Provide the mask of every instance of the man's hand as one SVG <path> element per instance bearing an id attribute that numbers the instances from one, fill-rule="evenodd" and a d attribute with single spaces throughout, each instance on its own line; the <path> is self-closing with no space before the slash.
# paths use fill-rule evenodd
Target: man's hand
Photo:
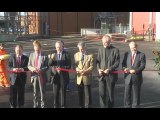
<path id="1" fill-rule="evenodd" d="M 124 73 L 129 73 L 130 72 L 128 68 L 125 68 L 124 71 Z"/>
<path id="2" fill-rule="evenodd" d="M 103 70 L 101 69 L 99 69 L 98 72 L 101 77 L 103 74 Z"/>
<path id="3" fill-rule="evenodd" d="M 49 53 L 48 58 L 51 59 L 51 54 L 50 55 Z"/>
<path id="4" fill-rule="evenodd" d="M 104 71 L 105 74 L 109 74 L 109 69 L 107 69 L 105 70 Z"/>
<path id="5" fill-rule="evenodd" d="M 0 60 L 4 60 L 4 58 L 1 54 L 0 56 Z"/>
<path id="6" fill-rule="evenodd" d="M 131 75 L 132 74 L 135 74 L 136 73 L 135 70 L 131 69 L 133 70 L 130 70 Z"/>
<path id="7" fill-rule="evenodd" d="M 59 73 L 60 73 L 60 70 L 55 70 Z"/>
<path id="8" fill-rule="evenodd" d="M 13 68 L 13 72 L 18 72 L 18 68 Z"/>
<path id="9" fill-rule="evenodd" d="M 53 59 L 54 58 L 54 54 L 49 54 L 48 57 L 49 59 Z"/>
<path id="10" fill-rule="evenodd" d="M 23 72 L 25 70 L 22 68 L 18 68 L 18 72 Z"/>
<path id="11" fill-rule="evenodd" d="M 89 71 L 88 70 L 84 70 L 81 75 L 84 75 L 82 76 L 88 75 Z"/>
<path id="12" fill-rule="evenodd" d="M 87 71 L 83 70 L 79 70 L 78 72 L 77 70 L 77 73 L 83 76 L 86 75 Z"/>
<path id="13" fill-rule="evenodd" d="M 81 74 L 85 71 L 83 70 L 79 70 L 78 73 Z"/>
<path id="14" fill-rule="evenodd" d="M 34 68 L 32 71 L 32 72 L 39 73 L 40 71 L 40 69 Z"/>

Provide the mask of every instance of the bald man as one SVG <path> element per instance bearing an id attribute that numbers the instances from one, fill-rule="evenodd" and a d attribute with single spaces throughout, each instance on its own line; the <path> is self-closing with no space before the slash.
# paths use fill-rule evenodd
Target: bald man
<path id="1" fill-rule="evenodd" d="M 127 108 L 136 108 L 140 106 L 140 91 L 143 79 L 142 72 L 145 68 L 146 63 L 146 59 L 145 54 L 137 50 L 137 46 L 139 46 L 134 42 L 130 42 L 129 45 L 130 51 L 125 53 L 124 56 L 122 64 L 122 67 L 125 73 L 124 76 L 125 81 L 125 85 L 124 102 L 124 107 Z M 131 103 L 131 92 L 133 92 L 133 103 Z"/>
<path id="2" fill-rule="evenodd" d="M 100 78 L 99 79 L 99 90 L 100 106 L 101 108 L 105 108 L 107 106 L 106 99 L 106 87 L 108 92 L 109 97 L 108 102 L 108 107 L 111 108 L 113 107 L 114 103 L 114 90 L 115 84 L 118 78 L 118 75 L 116 74 L 112 74 L 112 71 L 116 70 L 116 69 L 119 65 L 120 60 L 119 49 L 116 48 L 109 43 L 111 43 L 111 39 L 110 36 L 106 35 L 104 37 L 103 35 L 102 41 L 103 47 L 99 48 L 98 52 L 97 61 L 97 67 Z"/>

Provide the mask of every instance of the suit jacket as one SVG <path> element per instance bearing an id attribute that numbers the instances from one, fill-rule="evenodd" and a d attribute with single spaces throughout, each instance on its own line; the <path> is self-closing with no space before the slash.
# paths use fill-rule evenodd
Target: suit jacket
<path id="1" fill-rule="evenodd" d="M 111 45 L 110 47 L 110 51 L 109 56 L 110 57 L 106 58 L 105 57 L 105 48 L 103 47 L 99 48 L 96 62 L 97 66 L 97 69 L 101 69 L 106 70 L 104 69 L 109 69 L 109 76 L 108 74 L 109 79 L 113 82 L 117 80 L 118 79 L 118 75 L 116 74 L 112 74 L 111 72 L 115 70 L 117 69 L 115 68 L 118 68 L 120 62 L 120 58 L 119 49 L 118 49 Z M 106 64 L 106 59 L 107 59 L 108 62 Z"/>
<path id="2" fill-rule="evenodd" d="M 39 62 L 38 67 L 41 71 L 40 73 L 42 78 L 42 82 L 45 83 L 47 82 L 47 77 L 48 63 L 48 58 L 42 51 L 40 58 L 39 57 L 38 61 L 39 59 L 38 64 Z M 30 54 L 29 59 L 28 65 L 28 69 L 31 71 L 34 69 L 36 57 L 35 52 L 34 52 Z M 33 81 L 32 82 L 33 78 L 33 77 L 37 76 L 37 73 L 31 73 L 31 84 Z"/>
<path id="3" fill-rule="evenodd" d="M 124 74 L 125 81 L 125 84 L 129 84 L 132 78 L 135 83 L 142 82 L 143 78 L 142 76 L 142 72 L 145 68 L 146 62 L 146 58 L 145 54 L 138 51 L 137 51 L 133 66 L 131 64 L 131 60 L 132 56 L 131 52 L 126 52 L 124 55 L 124 57 L 122 63 L 122 68 L 126 68 L 133 69 L 137 72 L 134 74 L 128 74 L 130 73 Z"/>
<path id="4" fill-rule="evenodd" d="M 75 67 L 75 68 L 78 72 L 78 70 L 86 70 L 87 72 L 87 74 L 83 76 L 79 74 L 77 74 L 77 84 L 80 85 L 83 80 L 83 84 L 85 85 L 89 85 L 91 82 L 91 75 L 93 68 L 93 55 L 92 54 L 88 54 L 87 51 L 84 57 L 84 61 L 82 64 L 81 58 L 81 54 L 82 53 L 78 52 L 74 55 Z"/>
<path id="5" fill-rule="evenodd" d="M 57 68 L 61 68 L 70 69 L 71 67 L 71 61 L 69 53 L 65 51 L 62 51 L 62 53 L 61 60 L 58 60 L 57 57 L 57 53 L 53 53 L 52 55 L 54 56 L 53 59 L 49 59 L 48 64 L 51 68 L 51 74 L 49 75 L 51 75 L 50 79 L 51 77 L 50 81 L 51 79 L 51 84 L 55 83 L 59 83 L 57 82 L 60 81 L 60 76 L 62 80 L 65 84 L 68 84 L 69 82 L 69 76 L 68 72 L 62 71 L 60 73 L 56 73 L 58 72 L 54 69 Z"/>
<path id="6" fill-rule="evenodd" d="M 17 74 L 20 80 L 21 78 L 21 84 L 25 84 L 26 82 L 27 77 L 27 73 L 11 73 L 10 76 L 10 80 L 12 85 L 14 85 L 17 78 Z M 13 68 L 18 68 L 18 62 L 17 64 L 16 54 L 12 54 L 14 55 L 11 55 L 9 59 L 8 64 L 10 70 L 13 70 Z M 19 68 L 23 68 L 25 70 L 23 71 L 28 71 L 27 64 L 28 66 L 28 57 L 24 55 L 22 55 L 21 58 L 21 60 Z"/>

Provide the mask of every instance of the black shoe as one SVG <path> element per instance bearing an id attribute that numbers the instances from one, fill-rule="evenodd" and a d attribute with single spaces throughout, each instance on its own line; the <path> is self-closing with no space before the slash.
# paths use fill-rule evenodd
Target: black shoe
<path id="1" fill-rule="evenodd" d="M 66 90 L 67 92 L 71 91 L 68 87 Z"/>
<path id="2" fill-rule="evenodd" d="M 16 106 L 15 106 L 11 104 L 10 103 L 10 108 L 16 108 Z"/>
<path id="3" fill-rule="evenodd" d="M 83 106 L 79 106 L 79 108 L 85 108 Z"/>
<path id="4" fill-rule="evenodd" d="M 24 108 L 24 106 L 19 106 L 19 108 Z"/>
<path id="5" fill-rule="evenodd" d="M 55 108 L 59 108 L 56 106 L 52 107 Z"/>
<path id="6" fill-rule="evenodd" d="M 16 107 L 11 105 L 10 108 L 16 108 Z"/>
<path id="7" fill-rule="evenodd" d="M 38 106 L 33 106 L 33 108 L 38 108 Z"/>

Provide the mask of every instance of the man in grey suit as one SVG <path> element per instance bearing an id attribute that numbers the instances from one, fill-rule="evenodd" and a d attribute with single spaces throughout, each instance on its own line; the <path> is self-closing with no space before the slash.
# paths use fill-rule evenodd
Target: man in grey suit
<path id="1" fill-rule="evenodd" d="M 33 95 L 34 99 L 33 97 L 34 106 L 32 107 L 37 108 L 39 104 L 38 101 L 38 93 L 40 88 L 41 102 L 41 108 L 44 108 L 45 106 L 45 89 L 47 80 L 47 76 L 48 62 L 48 57 L 44 55 L 45 54 L 41 52 L 41 46 L 40 42 L 36 40 L 36 41 L 33 42 L 34 50 L 34 52 L 30 54 L 29 59 L 28 65 L 28 69 L 32 72 L 31 75 L 31 83 L 33 83 Z"/>
<path id="2" fill-rule="evenodd" d="M 137 44 L 134 42 L 129 42 L 130 52 L 126 52 L 123 59 L 122 66 L 124 70 L 125 74 L 124 73 L 125 85 L 124 102 L 124 107 L 127 108 L 136 108 L 140 106 L 140 91 L 143 79 L 142 74 L 142 72 L 145 68 L 146 63 L 146 59 L 145 54 L 137 50 Z M 133 89 L 133 103 L 131 103 L 131 93 Z"/>
<path id="3" fill-rule="evenodd" d="M 97 61 L 96 60 L 98 72 L 100 77 L 99 80 L 99 88 L 100 106 L 101 108 L 105 108 L 107 103 L 106 102 L 106 84 L 107 82 L 107 87 L 109 98 L 108 103 L 108 107 L 112 108 L 114 104 L 114 89 L 117 78 L 118 80 L 118 76 L 117 74 L 113 74 L 112 71 L 114 71 L 119 65 L 120 60 L 119 49 L 115 48 L 114 46 L 110 45 L 111 40 L 110 36 L 106 35 L 102 38 L 103 47 L 99 48 L 98 52 Z"/>

